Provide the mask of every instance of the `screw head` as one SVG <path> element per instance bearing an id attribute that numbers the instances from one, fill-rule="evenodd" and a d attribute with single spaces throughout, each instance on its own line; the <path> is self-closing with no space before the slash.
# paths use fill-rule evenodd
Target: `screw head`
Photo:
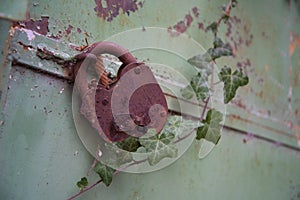
<path id="1" fill-rule="evenodd" d="M 102 101 L 102 105 L 105 105 L 103 106 L 108 105 L 109 101 L 107 99 L 103 99 Z"/>
<path id="2" fill-rule="evenodd" d="M 140 74 L 141 72 L 141 68 L 140 67 L 136 67 L 134 70 L 135 74 Z"/>
<path id="3" fill-rule="evenodd" d="M 165 110 L 164 110 L 160 112 L 160 117 L 163 117 L 161 118 L 166 117 L 167 114 Z"/>

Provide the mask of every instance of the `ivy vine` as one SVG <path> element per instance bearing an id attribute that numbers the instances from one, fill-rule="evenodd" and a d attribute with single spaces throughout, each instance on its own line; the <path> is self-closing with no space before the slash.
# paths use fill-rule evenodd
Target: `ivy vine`
<path id="1" fill-rule="evenodd" d="M 137 138 L 132 136 L 121 142 L 106 144 L 108 149 L 124 149 L 114 155 L 116 156 L 120 166 L 125 163 L 130 163 L 126 167 L 146 162 L 148 162 L 150 166 L 154 166 L 166 157 L 173 158 L 177 157 L 178 151 L 175 144 L 185 139 L 191 135 L 196 131 L 196 140 L 204 139 L 213 143 L 217 144 L 221 136 L 221 123 L 223 119 L 223 113 L 213 108 L 208 110 L 208 105 L 211 99 L 210 92 L 215 83 L 208 83 L 209 78 L 214 79 L 214 68 L 216 64 L 216 59 L 226 56 L 233 56 L 233 51 L 231 47 L 228 43 L 224 43 L 222 39 L 218 36 L 218 30 L 222 23 L 226 23 L 230 17 L 231 9 L 237 5 L 237 0 L 230 0 L 228 4 L 222 6 L 223 12 L 219 19 L 206 27 L 206 30 L 211 32 L 214 36 L 212 47 L 207 50 L 204 54 L 198 55 L 186 60 L 197 69 L 198 73 L 190 79 L 190 84 L 181 90 L 181 95 L 186 99 L 191 99 L 196 95 L 197 100 L 204 104 L 199 123 L 174 115 L 168 117 L 166 124 L 162 131 L 158 135 L 152 128 L 146 133 L 147 137 L 143 137 Z M 224 101 L 225 104 L 229 103 L 235 96 L 238 89 L 248 84 L 249 80 L 248 76 L 240 69 L 233 70 L 230 66 L 224 65 L 218 74 L 220 81 L 219 83 L 223 83 Z M 90 186 L 86 177 L 81 178 L 76 184 L 80 191 L 69 199 L 73 199 L 85 192 L 86 192 L 102 182 L 107 186 L 111 184 L 114 175 L 118 174 L 121 170 L 116 170 L 100 162 L 96 159 L 91 168 L 94 172 L 98 174 L 100 179 Z M 130 152 L 147 153 L 147 158 L 140 160 L 135 160 Z M 176 129 L 180 128 L 180 132 L 187 133 L 182 136 Z"/>

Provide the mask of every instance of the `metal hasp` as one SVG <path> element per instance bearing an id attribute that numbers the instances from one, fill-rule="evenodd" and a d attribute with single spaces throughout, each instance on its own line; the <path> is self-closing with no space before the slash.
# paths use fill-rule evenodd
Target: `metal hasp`
<path id="1" fill-rule="evenodd" d="M 163 128 L 167 118 L 168 108 L 166 100 L 164 95 L 150 68 L 143 63 L 139 63 L 126 49 L 114 43 L 108 42 L 100 42 L 92 45 L 86 53 L 97 57 L 102 54 L 107 53 L 116 56 L 123 63 L 120 67 L 116 78 L 112 83 L 104 84 L 103 81 L 99 80 L 95 95 L 95 110 L 98 122 L 106 137 L 103 138 L 107 141 L 114 142 L 121 141 L 131 136 L 139 137 L 147 133 L 149 128 L 155 129 L 158 134 Z M 99 134 L 103 137 L 102 133 Z"/>

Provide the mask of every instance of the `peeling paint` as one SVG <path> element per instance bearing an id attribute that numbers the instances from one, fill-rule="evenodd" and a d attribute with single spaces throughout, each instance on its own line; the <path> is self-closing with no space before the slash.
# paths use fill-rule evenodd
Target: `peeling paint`
<path id="1" fill-rule="evenodd" d="M 32 19 L 25 21 L 18 22 L 19 25 L 24 28 L 29 29 L 42 35 L 46 35 L 49 31 L 48 24 L 49 26 L 49 21 L 48 23 L 49 17 L 47 16 L 42 16 L 41 19 L 37 20 L 32 20 Z"/>
<path id="2" fill-rule="evenodd" d="M 197 7 L 193 7 L 191 10 L 193 14 L 193 16 L 189 13 L 185 15 L 184 19 L 179 21 L 179 22 L 174 25 L 169 27 L 168 30 L 168 31 L 171 35 L 172 36 L 177 36 L 181 33 L 182 33 L 186 32 L 188 28 L 192 25 L 192 23 L 194 20 L 194 18 L 198 18 L 199 14 L 199 9 Z"/>
<path id="3" fill-rule="evenodd" d="M 50 59 L 54 60 L 59 63 L 64 63 L 65 61 L 70 59 L 71 57 L 70 55 L 64 52 L 60 51 L 57 50 L 50 47 L 45 44 L 42 43 L 37 45 L 37 54 L 40 58 L 45 59 Z"/>
<path id="4" fill-rule="evenodd" d="M 25 32 L 29 41 L 34 40 L 35 39 L 35 35 L 32 30 L 22 28 L 21 30 Z"/>
<path id="5" fill-rule="evenodd" d="M 117 0 L 95 0 L 96 6 L 94 9 L 98 17 L 102 18 L 102 19 L 107 21 L 110 22 L 120 14 L 120 10 L 123 10 L 123 14 L 125 14 L 126 13 L 129 17 L 130 13 L 130 12 L 134 12 L 136 11 L 143 6 L 143 2 L 142 1 L 132 0 L 121 0 L 123 1 Z"/>
<path id="6" fill-rule="evenodd" d="M 65 31 L 65 35 L 68 36 L 71 32 L 74 27 L 72 25 L 68 25 L 68 27 Z"/>

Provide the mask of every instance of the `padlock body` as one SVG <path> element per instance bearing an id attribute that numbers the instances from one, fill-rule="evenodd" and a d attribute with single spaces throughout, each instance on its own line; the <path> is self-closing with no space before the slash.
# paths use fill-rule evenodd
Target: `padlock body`
<path id="1" fill-rule="evenodd" d="M 102 129 L 105 136 L 104 139 L 113 142 L 122 141 L 130 136 L 139 137 L 145 134 L 151 128 L 155 129 L 158 134 L 161 131 L 167 119 L 168 106 L 164 95 L 151 70 L 148 66 L 142 63 L 132 63 L 121 67 L 122 70 L 119 70 L 116 82 L 108 87 L 106 87 L 100 83 L 97 88 L 95 98 L 95 110 L 99 124 Z"/>

